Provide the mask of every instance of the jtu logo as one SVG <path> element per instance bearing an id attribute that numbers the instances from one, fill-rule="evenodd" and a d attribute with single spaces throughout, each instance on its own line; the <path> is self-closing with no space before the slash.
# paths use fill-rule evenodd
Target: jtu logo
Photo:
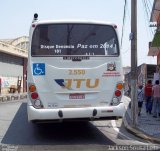
<path id="1" fill-rule="evenodd" d="M 97 88 L 99 85 L 99 79 L 55 79 L 55 81 L 57 84 L 63 88 L 72 89 L 74 84 L 77 89 L 78 89 L 82 87 L 82 85 L 85 85 L 86 88 Z"/>

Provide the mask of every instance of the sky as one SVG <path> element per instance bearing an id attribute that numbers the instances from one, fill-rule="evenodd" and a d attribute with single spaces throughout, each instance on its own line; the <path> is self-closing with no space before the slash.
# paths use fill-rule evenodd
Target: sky
<path id="1" fill-rule="evenodd" d="M 24 1 L 20 0 L 1 0 L 0 7 L 0 39 L 9 39 L 16 38 L 22 36 L 29 36 L 29 30 L 33 17 L 34 13 L 38 13 L 39 17 L 38 16 L 39 20 L 54 20 L 61 19 L 59 20 L 68 19 L 75 19 L 103 21 L 112 22 L 118 26 L 119 40 L 121 42 L 122 32 L 123 19 L 124 5 L 124 0 L 28 0 Z M 143 0 L 137 0 L 138 5 L 137 10 L 138 10 L 137 14 L 138 27 L 137 25 L 138 30 L 137 37 L 137 50 L 138 54 L 137 59 L 138 65 L 143 63 L 152 64 L 156 64 L 156 57 L 147 56 L 148 50 L 149 50 L 148 46 L 148 42 L 153 40 L 153 32 L 151 32 L 151 27 L 149 27 L 149 21 L 147 19 L 143 3 L 142 4 Z M 121 49 L 122 57 L 122 64 L 125 68 L 125 66 L 130 66 L 131 62 L 131 53 L 129 35 L 131 30 L 130 29 L 131 24 L 130 22 L 131 16 L 130 12 L 131 8 L 130 3 L 131 0 L 127 0 L 126 18 L 125 20 L 123 41 Z M 147 0 L 149 5 L 150 9 L 152 9 L 153 0 Z"/>

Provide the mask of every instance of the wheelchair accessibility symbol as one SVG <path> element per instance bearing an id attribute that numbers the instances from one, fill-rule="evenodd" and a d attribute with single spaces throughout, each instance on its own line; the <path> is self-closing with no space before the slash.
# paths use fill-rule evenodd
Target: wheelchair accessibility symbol
<path id="1" fill-rule="evenodd" d="M 43 63 L 33 63 L 33 75 L 45 75 L 45 64 Z"/>

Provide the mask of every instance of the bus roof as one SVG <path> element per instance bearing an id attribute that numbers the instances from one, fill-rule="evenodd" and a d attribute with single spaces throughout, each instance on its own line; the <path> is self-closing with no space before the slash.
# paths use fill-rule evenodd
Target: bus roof
<path id="1" fill-rule="evenodd" d="M 94 24 L 107 25 L 116 26 L 118 25 L 109 22 L 101 21 L 97 21 L 91 20 L 93 21 L 87 20 L 45 20 L 41 21 L 43 20 L 39 20 L 37 21 L 33 21 L 33 24 L 50 24 L 54 23 L 52 24 L 65 23 L 75 23 L 90 24 Z"/>

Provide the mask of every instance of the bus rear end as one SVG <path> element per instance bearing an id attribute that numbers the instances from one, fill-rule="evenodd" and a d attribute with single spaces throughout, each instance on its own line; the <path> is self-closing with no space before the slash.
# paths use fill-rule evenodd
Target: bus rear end
<path id="1" fill-rule="evenodd" d="M 30 47 L 28 63 L 28 121 L 46 121 L 83 120 L 115 119 L 118 117 L 122 117 L 124 113 L 123 92 L 122 73 L 121 60 L 117 35 L 115 25 L 100 23 L 72 22 L 37 22 L 32 23 L 30 34 Z"/>

